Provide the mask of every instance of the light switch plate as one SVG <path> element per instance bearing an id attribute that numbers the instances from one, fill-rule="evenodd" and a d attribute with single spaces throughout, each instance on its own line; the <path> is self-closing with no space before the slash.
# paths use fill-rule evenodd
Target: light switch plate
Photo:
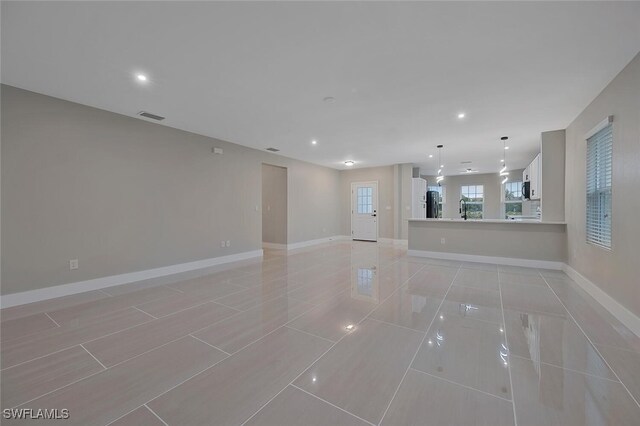
<path id="1" fill-rule="evenodd" d="M 71 259 L 69 262 L 69 269 L 71 270 L 75 270 L 79 268 L 79 264 L 78 259 Z"/>

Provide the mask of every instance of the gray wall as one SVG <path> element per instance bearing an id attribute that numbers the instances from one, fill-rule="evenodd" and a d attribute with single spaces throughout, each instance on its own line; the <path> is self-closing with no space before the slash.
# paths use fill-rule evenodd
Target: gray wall
<path id="1" fill-rule="evenodd" d="M 283 167 L 262 164 L 262 241 L 268 243 L 287 244 L 287 169 Z"/>
<path id="2" fill-rule="evenodd" d="M 640 316 L 640 288 L 638 276 L 638 261 L 640 257 L 640 198 L 637 193 L 640 186 L 640 54 L 627 66 L 566 129 L 566 173 L 565 214 L 568 225 L 568 261 L 571 266 L 636 315 Z M 586 147 L 585 134 L 609 115 L 614 115 L 613 132 L 613 161 L 612 250 L 608 251 L 586 243 L 585 223 L 586 193 Z"/>
<path id="3" fill-rule="evenodd" d="M 340 179 L 338 171 L 108 112 L 3 85 L 1 89 L 2 184 L 2 294 L 10 293 L 260 249 L 262 241 L 261 196 L 261 163 L 267 163 L 288 168 L 288 242 L 293 243 L 340 234 Z M 69 271 L 68 260 L 79 258 L 79 270 Z M 210 150 L 213 146 L 224 148 L 224 155 L 213 155 Z M 220 240 L 232 240 L 231 248 L 220 248 Z"/>
<path id="4" fill-rule="evenodd" d="M 341 214 L 342 235 L 351 235 L 351 183 L 370 181 L 378 181 L 378 216 L 379 238 L 394 238 L 394 189 L 393 185 L 394 179 L 393 172 L 394 166 L 386 166 L 382 167 L 366 168 L 340 171 L 340 202 L 344 207 Z"/>
<path id="5" fill-rule="evenodd" d="M 445 176 L 442 186 L 446 188 L 446 202 L 443 208 L 443 218 L 460 218 L 459 207 L 459 201 L 461 197 L 461 186 L 470 185 L 484 185 L 484 219 L 504 219 L 502 208 L 502 189 L 501 180 L 498 172 L 489 174 L 472 174 L 449 176 Z M 522 169 L 509 170 L 511 180 L 522 180 Z M 432 186 L 437 184 L 435 182 L 435 177 L 427 177 L 428 185 Z"/>
<path id="6" fill-rule="evenodd" d="M 555 130 L 541 133 L 541 157 L 540 166 L 541 198 L 540 200 L 542 213 L 541 218 L 544 221 L 565 221 L 565 208 L 564 204 L 565 192 L 565 159 L 566 143 L 565 130 Z"/>

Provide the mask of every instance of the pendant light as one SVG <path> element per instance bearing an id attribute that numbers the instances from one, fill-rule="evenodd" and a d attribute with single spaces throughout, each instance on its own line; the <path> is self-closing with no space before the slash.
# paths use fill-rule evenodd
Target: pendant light
<path id="1" fill-rule="evenodd" d="M 438 150 L 438 154 L 439 168 L 437 172 L 436 181 L 439 186 L 441 183 L 444 179 L 442 172 L 444 165 L 442 162 L 442 153 L 443 145 L 437 145 Z"/>
<path id="2" fill-rule="evenodd" d="M 507 170 L 506 157 L 506 142 L 508 139 L 507 135 L 500 138 L 503 142 L 503 166 L 499 172 L 499 176 L 504 177 L 500 184 L 503 184 L 507 182 L 509 173 Z"/>

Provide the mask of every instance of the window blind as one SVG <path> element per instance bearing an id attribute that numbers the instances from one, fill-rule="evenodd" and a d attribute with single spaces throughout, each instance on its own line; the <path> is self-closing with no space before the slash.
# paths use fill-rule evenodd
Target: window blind
<path id="1" fill-rule="evenodd" d="M 609 124 L 587 139 L 587 168 L 586 207 L 586 237 L 588 242 L 610 249 L 611 243 L 612 184 L 612 144 L 613 140 L 612 125 Z"/>

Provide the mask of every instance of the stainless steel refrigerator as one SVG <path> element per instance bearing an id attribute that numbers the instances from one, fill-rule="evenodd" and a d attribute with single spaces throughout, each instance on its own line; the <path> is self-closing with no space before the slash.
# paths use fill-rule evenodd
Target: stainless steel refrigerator
<path id="1" fill-rule="evenodd" d="M 438 218 L 439 214 L 439 193 L 436 191 L 427 191 L 426 204 L 426 218 Z"/>

